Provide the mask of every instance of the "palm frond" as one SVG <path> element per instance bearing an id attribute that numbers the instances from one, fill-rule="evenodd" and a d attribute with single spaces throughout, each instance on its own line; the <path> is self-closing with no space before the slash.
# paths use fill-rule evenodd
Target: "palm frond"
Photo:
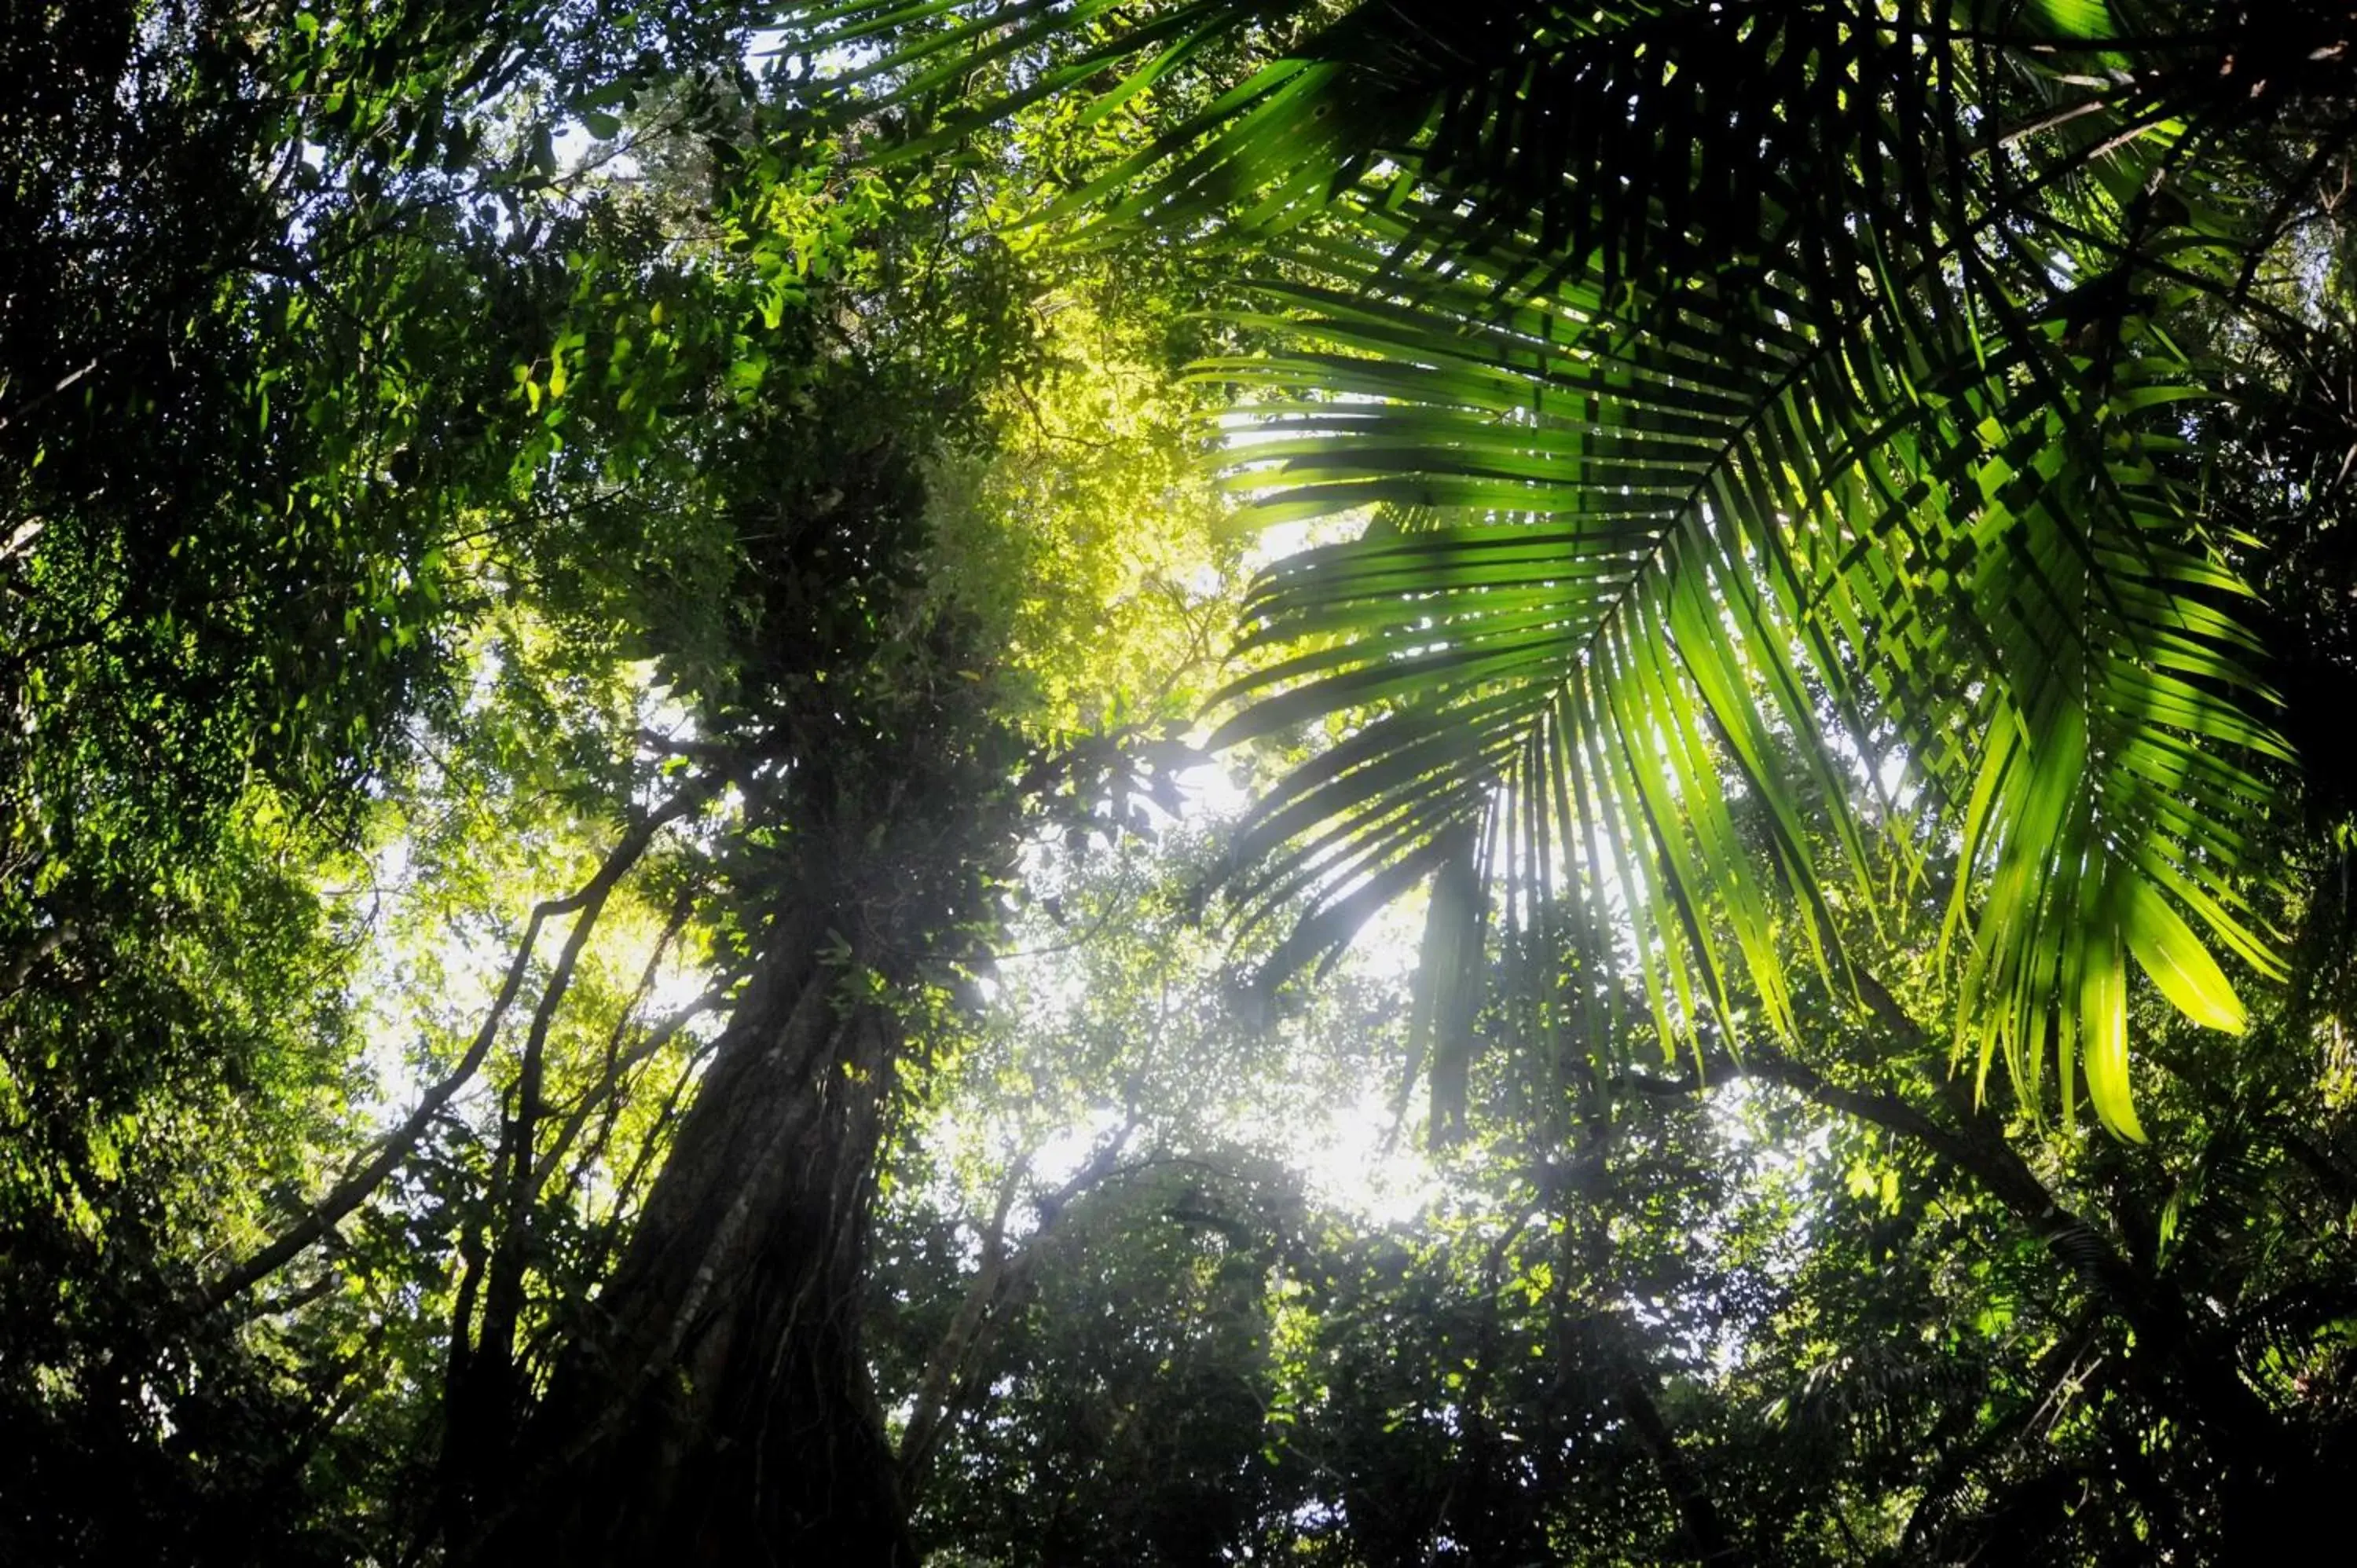
<path id="1" fill-rule="evenodd" d="M 2269 793 L 2233 754 L 2283 755 L 2261 722 L 2232 575 L 2201 550 L 2190 498 L 2168 478 L 2173 403 L 2198 393 L 2199 371 L 2143 313 L 2075 322 L 2058 265 L 2121 268 L 2126 248 L 2081 237 L 2135 170 L 2075 171 L 2064 146 L 2041 174 L 2075 232 L 2035 234 L 2039 209 L 1998 209 L 1972 167 L 1934 191 L 1916 140 L 1853 141 L 1830 182 L 1849 222 L 1824 222 L 1824 167 L 1771 159 L 1754 164 L 1751 242 L 1709 275 L 1631 265 L 1675 248 L 1640 242 L 1566 257 L 1552 210 L 1523 211 L 1510 232 L 1480 197 L 1436 181 L 1405 210 L 1362 203 L 1295 250 L 1255 328 L 1287 332 L 1292 348 L 1204 367 L 1258 400 L 1231 455 L 1261 521 L 1409 505 L 1434 521 L 1309 553 L 1274 567 L 1251 602 L 1251 644 L 1307 649 L 1253 675 L 1230 695 L 1255 699 L 1218 737 L 1232 743 L 1315 716 L 1378 715 L 1265 802 L 1244 845 L 1265 885 L 1291 886 L 1311 845 L 1327 887 L 1346 893 L 1399 863 L 1356 825 L 1419 822 L 1517 825 L 1508 903 L 1569 895 L 1630 924 L 1634 963 L 1666 1038 L 1687 1034 L 1706 1008 L 1735 1026 L 1738 971 L 1771 1029 L 1791 1029 L 1794 936 L 1829 978 L 1839 967 L 1827 875 L 1855 886 L 1849 908 L 1876 909 L 1869 836 L 1909 864 L 1923 842 L 1956 850 L 1946 935 L 1961 947 L 1957 1046 L 1986 1069 L 2001 1057 L 2029 1096 L 2053 1061 L 2068 1114 L 2076 1065 L 2104 1122 L 2135 1137 L 2126 1033 L 2126 957 L 2198 1021 L 2239 1029 L 2242 1008 L 2194 925 L 2264 972 L 2274 962 L 2237 887 L 2241 852 Z M 1860 811 L 1889 754 L 1925 789 L 1924 819 Z M 2142 150 L 2144 174 L 2175 149 L 2165 126 L 2104 151 Z M 1846 91 L 1889 106 L 1909 92 L 1849 73 Z M 2172 274 L 2217 263 L 2180 242 Z"/>
<path id="2" fill-rule="evenodd" d="M 2128 960 L 2200 1022 L 2235 1029 L 2243 1011 L 2211 949 L 2275 972 L 2243 890 L 2243 852 L 2272 797 L 2255 760 L 2279 757 L 2234 606 L 2243 596 L 2179 481 L 2179 403 L 2203 394 L 2205 370 L 2164 328 L 2187 299 L 2224 297 L 2244 260 L 2230 186 L 2207 166 L 2204 59 L 2177 48 L 2164 70 L 2131 57 L 2104 5 L 1981 0 L 1463 5 L 1393 0 L 1352 6 L 1066 199 L 1104 225 L 1221 222 L 1273 248 L 1246 327 L 1279 346 L 1202 367 L 1241 396 L 1225 453 L 1248 520 L 1271 522 L 1374 508 L 1394 521 L 1272 567 L 1250 603 L 1248 646 L 1290 651 L 1239 685 L 1223 743 L 1334 719 L 1344 736 L 1265 800 L 1245 833 L 1247 902 L 1312 901 L 1279 961 L 1311 961 L 1372 909 L 1482 845 L 1510 919 L 1569 897 L 1636 974 L 1667 1046 L 1703 1022 L 1791 1030 L 1802 964 L 1840 988 L 1845 920 L 1900 910 L 1935 860 L 1954 862 L 1940 945 L 1956 982 L 1955 1047 L 1985 1075 L 2001 1058 L 2034 1104 L 2050 1064 L 2068 1116 L 2079 1071 L 2104 1123 L 2136 1137 L 2125 1022 Z M 1088 19 L 970 121 L 1109 72 L 1108 103 L 1158 84 L 1189 55 L 1308 14 L 1304 6 L 1082 5 Z M 932 31 L 889 70 L 921 86 L 949 81 L 928 58 L 1003 59 L 1053 40 L 1049 10 L 938 4 L 837 12 L 876 29 L 920 11 Z"/>

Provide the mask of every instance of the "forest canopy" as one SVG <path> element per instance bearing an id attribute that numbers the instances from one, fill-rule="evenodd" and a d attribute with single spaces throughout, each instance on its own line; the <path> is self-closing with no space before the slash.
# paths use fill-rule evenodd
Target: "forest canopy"
<path id="1" fill-rule="evenodd" d="M 2330 1539 L 2357 1458 L 2357 753 L 2355 16 L 2318 0 L 0 0 L 0 1559 L 64 1564 L 2206 1563 Z"/>

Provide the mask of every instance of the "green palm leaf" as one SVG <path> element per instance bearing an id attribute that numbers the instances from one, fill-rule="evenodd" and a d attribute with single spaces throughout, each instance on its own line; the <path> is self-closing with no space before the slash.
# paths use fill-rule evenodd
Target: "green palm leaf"
<path id="1" fill-rule="evenodd" d="M 1109 224 L 1202 220 L 1281 242 L 1247 324 L 1281 347 L 1201 368 L 1237 389 L 1249 433 L 1226 448 L 1249 521 L 1277 521 L 1374 508 L 1392 522 L 1272 567 L 1251 602 L 1249 646 L 1293 650 L 1238 685 L 1225 743 L 1330 716 L 1356 726 L 1263 801 L 1245 832 L 1243 896 L 1267 908 L 1308 892 L 1312 910 L 1280 957 L 1307 962 L 1397 892 L 1479 854 L 1505 908 L 1534 917 L 1566 899 L 1646 994 L 1666 1044 L 1754 1000 L 1768 1028 L 1792 1026 L 1792 951 L 1837 987 L 1846 969 L 1836 911 L 1897 908 L 1876 867 L 1895 863 L 1907 887 L 1932 854 L 1955 862 L 1942 943 L 1956 983 L 1956 1047 L 1986 1073 L 2001 1058 L 2033 1103 L 2052 1063 L 2068 1115 L 2079 1068 L 2102 1120 L 2133 1137 L 2123 984 L 2129 957 L 2196 1019 L 2238 1028 L 2242 1009 L 2210 948 L 2274 972 L 2242 892 L 2242 851 L 2271 798 L 2250 759 L 2277 756 L 2233 607 L 2242 589 L 2202 542 L 2194 503 L 2173 478 L 2177 403 L 2201 392 L 2204 370 L 2158 326 L 2183 299 L 2224 295 L 2244 258 L 2206 148 L 2203 62 L 2133 70 L 2102 6 L 1921 1 L 1463 6 L 1395 0 L 1360 6 L 1071 197 Z M 1114 93 L 1138 91 L 1168 69 L 1160 35 Z M 1904 765 L 1912 811 L 1875 798 L 1886 758 Z M 1175 6 L 1195 45 L 1231 20 Z M 1106 70 L 1120 38 L 1093 32 L 1079 57 Z M 965 21 L 968 43 L 1011 36 L 986 16 Z"/>

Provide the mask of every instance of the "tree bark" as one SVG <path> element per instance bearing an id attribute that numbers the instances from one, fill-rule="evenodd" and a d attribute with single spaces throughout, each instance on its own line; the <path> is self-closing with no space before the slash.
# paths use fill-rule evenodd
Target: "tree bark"
<path id="1" fill-rule="evenodd" d="M 860 1348 L 859 1306 L 874 1168 L 902 1028 L 884 999 L 852 999 L 851 969 L 823 955 L 829 925 L 805 916 L 758 972 L 683 1123 L 591 1325 L 563 1358 L 501 1475 L 478 1477 L 452 1527 L 454 1559 L 472 1563 L 913 1564 L 903 1501 Z"/>

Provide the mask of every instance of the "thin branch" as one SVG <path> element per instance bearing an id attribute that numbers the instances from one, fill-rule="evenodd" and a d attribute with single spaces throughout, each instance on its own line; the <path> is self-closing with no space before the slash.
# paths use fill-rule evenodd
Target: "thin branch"
<path id="1" fill-rule="evenodd" d="M 983 1261 L 951 1325 L 929 1358 L 915 1408 L 903 1432 L 896 1461 L 903 1488 L 916 1494 L 947 1433 L 985 1380 L 974 1366 L 1002 1319 L 997 1308 L 1020 1286 L 1067 1206 L 1082 1193 L 1115 1176 L 1131 1175 L 1157 1162 L 1148 1160 L 1123 1166 L 1119 1156 L 1141 1122 L 1134 1115 L 1121 1129 L 1108 1136 L 1084 1165 L 1054 1192 L 1033 1200 L 1039 1224 L 1011 1255 L 1005 1243 L 1006 1224 L 1031 1157 L 1012 1164 L 1000 1187 L 992 1218 L 984 1230 Z"/>
<path id="2" fill-rule="evenodd" d="M 454 1069 L 428 1089 L 410 1116 L 380 1144 L 376 1152 L 285 1231 L 184 1301 L 182 1310 L 189 1316 L 206 1316 L 279 1269 L 322 1239 L 364 1201 L 407 1159 L 438 1113 L 480 1068 L 524 982 L 538 935 L 545 921 L 598 905 L 640 858 L 661 830 L 700 807 L 714 790 L 710 780 L 696 780 L 626 832 L 588 883 L 572 896 L 538 904 L 532 912 L 515 956 L 477 1036 Z"/>
<path id="3" fill-rule="evenodd" d="M 721 1004 L 726 993 L 716 990 L 704 993 L 667 1016 L 626 1054 L 618 1058 L 607 1077 L 573 1107 L 562 1130 L 535 1165 L 531 1195 L 535 1200 L 593 1113 L 602 1104 L 608 1102 L 623 1078 L 667 1047 L 687 1023 Z"/>

